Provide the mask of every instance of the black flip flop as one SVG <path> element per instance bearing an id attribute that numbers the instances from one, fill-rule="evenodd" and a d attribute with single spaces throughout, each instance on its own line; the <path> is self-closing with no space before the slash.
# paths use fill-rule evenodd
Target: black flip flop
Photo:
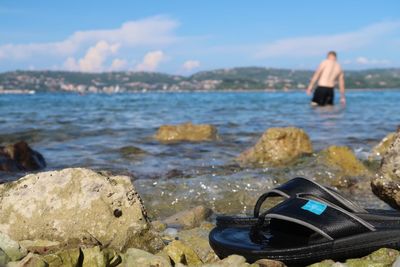
<path id="1" fill-rule="evenodd" d="M 261 195 L 257 201 L 254 208 L 253 217 L 226 216 L 226 215 L 216 217 L 216 225 L 221 226 L 229 227 L 227 226 L 245 227 L 259 223 L 260 208 L 266 200 L 272 197 L 282 197 L 286 199 L 295 196 L 300 193 L 312 195 L 318 198 L 322 199 L 353 213 L 362 214 L 391 215 L 397 215 L 397 211 L 387 210 L 382 210 L 364 209 L 353 202 L 347 199 L 334 189 L 322 185 L 312 180 L 301 177 L 296 177 L 283 184 L 272 189 Z"/>
<path id="2" fill-rule="evenodd" d="M 209 236 L 210 244 L 218 256 L 223 258 L 233 254 L 238 254 L 243 256 L 250 262 L 265 258 L 282 261 L 287 264 L 304 265 L 328 259 L 339 260 L 364 256 L 382 247 L 400 249 L 400 212 L 396 216 L 369 214 L 364 214 L 363 218 L 358 215 L 322 199 L 301 194 L 297 197 L 290 198 L 264 213 L 260 215 L 258 220 L 269 220 L 268 225 L 258 224 L 245 227 L 230 227 L 218 226 L 211 231 Z"/>

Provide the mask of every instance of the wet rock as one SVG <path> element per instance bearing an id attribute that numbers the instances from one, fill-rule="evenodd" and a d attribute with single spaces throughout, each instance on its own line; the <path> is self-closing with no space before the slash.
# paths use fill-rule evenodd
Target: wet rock
<path id="1" fill-rule="evenodd" d="M 46 163 L 44 157 L 38 152 L 30 148 L 30 147 L 25 141 L 21 141 L 12 145 L 8 145 L 4 147 L 0 147 L 0 171 L 31 171 L 38 170 L 42 169 L 46 167 Z"/>
<path id="2" fill-rule="evenodd" d="M 166 180 L 167 179 L 176 178 L 184 177 L 185 175 L 183 171 L 176 169 L 171 169 L 173 170 L 169 170 L 165 175 Z"/>
<path id="3" fill-rule="evenodd" d="M 60 242 L 63 247 L 73 248 L 81 245 L 90 246 L 103 245 L 120 251 L 129 247 L 135 247 L 153 251 L 161 249 L 163 244 L 159 236 L 150 230 L 150 225 L 141 199 L 127 176 L 106 176 L 88 169 L 78 168 L 71 168 L 58 171 L 54 171 L 28 175 L 14 182 L 0 185 L 0 231 L 6 233 L 14 240 L 30 240 L 43 239 Z"/>
<path id="4" fill-rule="evenodd" d="M 142 156 L 147 154 L 148 153 L 140 148 L 133 146 L 124 146 L 119 149 L 119 151 L 123 157 L 128 158 L 133 158 L 138 156 Z"/>
<path id="5" fill-rule="evenodd" d="M 180 263 L 185 264 L 191 266 L 201 265 L 202 263 L 201 259 L 200 259 L 196 253 L 192 248 L 181 241 L 177 240 L 176 240 L 174 241 L 173 241 L 165 247 L 163 251 L 168 255 L 175 264 Z"/>
<path id="6" fill-rule="evenodd" d="M 126 267 L 136 266 L 147 267 L 151 267 L 155 266 L 160 267 L 171 267 L 171 264 L 168 257 L 164 257 L 152 254 L 142 250 L 133 248 L 130 248 L 124 253 L 122 257 L 122 264 L 117 266 Z"/>
<path id="7" fill-rule="evenodd" d="M 60 250 L 61 246 L 60 242 L 55 241 L 43 240 L 39 239 L 37 240 L 23 240 L 19 242 L 21 246 L 25 248 L 30 252 L 40 254 L 47 254 L 56 252 L 56 251 Z"/>
<path id="8" fill-rule="evenodd" d="M 371 183 L 372 190 L 374 194 L 394 208 L 400 209 L 400 133 L 398 133 L 395 140 L 388 150 L 386 154 L 384 155 L 381 163 L 380 174 L 373 179 Z"/>
<path id="9" fill-rule="evenodd" d="M 331 169 L 335 170 L 342 176 L 361 176 L 367 174 L 368 172 L 367 168 L 357 159 L 355 155 L 351 149 L 345 146 L 331 146 L 319 152 L 317 157 L 317 161 Z"/>
<path id="10" fill-rule="evenodd" d="M 44 260 L 41 256 L 37 255 L 38 254 L 29 253 L 27 256 L 20 261 L 18 262 L 11 262 L 7 264 L 7 267 L 45 267 L 49 266 Z"/>
<path id="11" fill-rule="evenodd" d="M 209 226 L 205 225 L 201 225 L 203 226 L 189 230 L 184 230 L 178 233 L 178 239 L 188 246 L 192 248 L 198 256 L 203 263 L 208 263 L 217 262 L 219 259 L 211 247 L 209 243 L 209 238 L 208 238 L 210 230 L 214 227 L 213 225 Z"/>
<path id="12" fill-rule="evenodd" d="M 27 250 L 23 247 L 16 241 L 6 234 L 0 231 L 0 248 L 8 257 L 12 261 L 16 261 L 21 259 L 25 256 L 27 255 Z M 7 220 L 9 218 L 3 218 Z"/>
<path id="13" fill-rule="evenodd" d="M 267 259 L 260 259 L 262 260 L 258 260 L 254 263 L 259 265 L 259 267 L 286 267 L 286 266 L 283 262 Z"/>
<path id="14" fill-rule="evenodd" d="M 212 214 L 212 210 L 210 208 L 206 208 L 206 207 L 201 205 L 192 209 L 180 212 L 165 219 L 164 222 L 165 223 L 169 226 L 171 226 L 179 228 L 189 229 L 200 226 L 201 223 L 208 218 Z"/>
<path id="15" fill-rule="evenodd" d="M 207 124 L 200 124 L 196 125 L 189 122 L 190 123 L 186 123 L 177 125 L 164 125 L 159 128 L 155 136 L 156 139 L 161 142 L 173 142 L 188 141 L 192 142 L 207 141 L 217 140 L 217 130 L 215 126 Z"/>
<path id="16" fill-rule="evenodd" d="M 396 133 L 389 133 L 388 135 L 381 140 L 379 144 L 378 144 L 372 149 L 370 154 L 368 158 L 370 161 L 375 160 L 381 160 L 383 156 L 387 151 L 392 143 L 394 142 L 396 135 Z"/>
<path id="17" fill-rule="evenodd" d="M 255 146 L 242 153 L 237 159 L 240 163 L 245 165 L 272 166 L 282 166 L 291 163 L 300 156 L 307 154 L 311 154 L 313 151 L 312 144 L 307 134 L 301 129 L 290 127 L 285 128 L 271 128 L 266 131 L 258 141 Z"/>
<path id="18" fill-rule="evenodd" d="M 257 267 L 260 265 L 256 264 L 252 264 L 246 263 L 246 259 L 242 256 L 236 255 L 230 255 L 230 256 L 216 263 L 206 264 L 201 267 Z"/>

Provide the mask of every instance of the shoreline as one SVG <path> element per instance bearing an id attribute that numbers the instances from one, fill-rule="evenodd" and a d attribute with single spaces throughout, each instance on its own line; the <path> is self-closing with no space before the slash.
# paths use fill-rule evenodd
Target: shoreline
<path id="1" fill-rule="evenodd" d="M 85 95 L 99 94 L 100 95 L 110 95 L 133 94 L 149 94 L 153 93 L 162 94 L 175 94 L 202 93 L 291 93 L 304 92 L 305 89 L 247 89 L 232 89 L 210 90 L 179 90 L 175 91 L 169 90 L 170 91 L 158 90 L 150 90 L 142 91 L 144 90 L 117 92 L 86 92 L 64 91 L 49 91 L 21 90 L 16 89 L 14 90 L 9 90 L 2 92 L 0 89 L 0 95 L 20 95 L 55 94 L 75 94 L 84 96 Z M 400 88 L 349 88 L 345 90 L 349 93 L 360 92 L 368 92 L 391 91 L 400 91 Z"/>

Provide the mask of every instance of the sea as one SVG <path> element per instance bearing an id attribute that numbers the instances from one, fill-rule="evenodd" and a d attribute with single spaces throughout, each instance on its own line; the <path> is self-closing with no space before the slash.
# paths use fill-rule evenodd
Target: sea
<path id="1" fill-rule="evenodd" d="M 387 134 L 395 131 L 400 124 L 400 89 L 382 90 L 348 90 L 346 107 L 338 104 L 332 107 L 313 108 L 309 104 L 310 98 L 303 92 L 210 92 L 91 94 L 82 95 L 70 93 L 39 93 L 31 95 L 0 95 L 0 146 L 23 140 L 45 157 L 47 164 L 46 170 L 54 170 L 71 167 L 85 167 L 117 174 L 129 175 L 154 216 L 166 216 L 179 210 L 202 204 L 210 206 L 219 213 L 250 214 L 257 195 L 279 183 L 295 176 L 320 177 L 326 172 L 326 179 L 332 179 L 331 174 L 317 166 L 300 165 L 281 168 L 240 168 L 234 160 L 240 153 L 255 144 L 264 131 L 271 127 L 295 126 L 304 129 L 310 137 L 316 152 L 330 145 L 343 145 L 351 147 L 360 160 L 365 160 L 373 147 Z M 153 137 L 160 125 L 184 123 L 185 122 L 214 124 L 217 128 L 219 139 L 212 142 L 162 144 Z M 365 206 L 383 206 L 381 202 L 369 192 L 343 192 Z M 12 181 L 26 174 L 0 172 L 0 182 Z"/>

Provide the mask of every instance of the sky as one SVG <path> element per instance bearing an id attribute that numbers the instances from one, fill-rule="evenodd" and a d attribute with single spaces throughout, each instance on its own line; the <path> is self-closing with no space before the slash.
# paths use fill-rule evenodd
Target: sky
<path id="1" fill-rule="evenodd" d="M 344 69 L 356 69 L 400 67 L 400 0 L 370 1 L 346 1 L 342 0 L 328 1 L 262 1 L 206 0 L 198 1 L 176 0 L 116 1 L 90 0 L 81 1 L 27 0 L 0 0 L 0 72 L 16 70 L 62 70 L 92 72 L 115 71 L 152 71 L 186 75 L 199 71 L 223 68 L 254 66 L 299 69 L 311 69 L 316 67 L 330 49 L 338 52 L 338 58 Z"/>

